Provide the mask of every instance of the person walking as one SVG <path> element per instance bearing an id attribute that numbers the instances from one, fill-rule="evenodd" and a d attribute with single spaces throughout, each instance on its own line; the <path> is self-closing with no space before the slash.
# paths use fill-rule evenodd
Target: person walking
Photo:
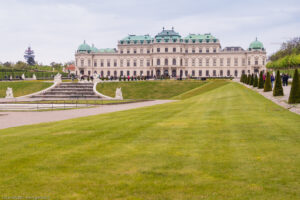
<path id="1" fill-rule="evenodd" d="M 273 89 L 273 84 L 275 79 L 272 73 L 271 78 L 271 83 Z"/>

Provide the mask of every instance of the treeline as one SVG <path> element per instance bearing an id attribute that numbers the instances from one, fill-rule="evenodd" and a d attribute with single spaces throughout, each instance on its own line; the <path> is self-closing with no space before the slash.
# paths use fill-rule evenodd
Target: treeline
<path id="1" fill-rule="evenodd" d="M 25 62 L 21 61 L 19 61 L 15 63 L 10 62 L 0 63 L 0 69 L 7 69 L 24 70 L 39 71 L 58 72 L 62 72 L 63 68 L 67 66 L 70 63 L 64 63 L 66 64 L 52 62 L 50 65 L 37 64 L 33 65 L 29 65 Z"/>
<path id="2" fill-rule="evenodd" d="M 284 69 L 299 68 L 300 66 L 300 37 L 296 37 L 282 44 L 280 50 L 275 53 L 269 57 L 269 61 L 270 60 L 267 64 L 267 68 L 276 69 Z"/>
<path id="3" fill-rule="evenodd" d="M 0 69 L 0 80 L 20 80 L 23 74 L 24 74 L 25 78 L 33 78 L 33 75 L 35 75 L 37 79 L 53 79 L 53 77 L 59 72 L 55 72 L 39 71 L 32 71 L 13 69 Z M 66 78 L 68 77 L 68 73 L 60 72 L 62 75 L 62 77 Z"/>

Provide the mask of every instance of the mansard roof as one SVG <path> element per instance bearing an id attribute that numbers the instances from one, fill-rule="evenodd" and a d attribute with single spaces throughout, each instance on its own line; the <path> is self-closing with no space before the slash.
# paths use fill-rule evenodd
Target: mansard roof
<path id="1" fill-rule="evenodd" d="M 163 30 L 155 36 L 155 39 L 179 39 L 182 37 L 178 34 L 180 33 L 175 32 L 173 27 L 171 30 L 165 30 L 163 27 Z"/>

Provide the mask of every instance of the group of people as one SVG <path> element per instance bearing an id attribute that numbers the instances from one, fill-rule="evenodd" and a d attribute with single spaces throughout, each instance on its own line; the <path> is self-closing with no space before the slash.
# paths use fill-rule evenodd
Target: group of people
<path id="1" fill-rule="evenodd" d="M 288 86 L 289 75 L 287 74 L 282 74 L 281 77 L 282 81 L 282 85 L 284 86 Z M 275 79 L 274 75 L 272 73 L 270 77 L 272 86 L 273 87 Z M 263 79 L 265 83 L 266 78 L 266 74 L 263 74 Z"/>

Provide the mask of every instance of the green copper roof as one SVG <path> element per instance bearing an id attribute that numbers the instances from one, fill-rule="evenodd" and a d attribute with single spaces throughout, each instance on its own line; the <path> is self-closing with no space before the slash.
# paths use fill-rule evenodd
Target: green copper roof
<path id="1" fill-rule="evenodd" d="M 182 37 L 178 34 L 180 33 L 175 32 L 173 27 L 172 30 L 165 30 L 163 27 L 163 31 L 162 31 L 155 36 L 156 41 L 157 40 L 164 39 L 179 39 Z"/>
<path id="2" fill-rule="evenodd" d="M 95 44 L 92 44 L 91 51 L 92 53 L 96 53 L 100 51 L 93 45 Z"/>
<path id="3" fill-rule="evenodd" d="M 112 48 L 102 48 L 104 49 L 99 49 L 98 52 L 101 53 L 115 53 L 116 51 L 116 49 Z"/>
<path id="4" fill-rule="evenodd" d="M 151 36 L 147 34 L 148 35 L 129 35 L 121 40 L 120 42 L 122 43 L 124 42 L 128 42 L 130 43 L 132 41 L 137 43 L 139 40 L 140 42 L 146 40 L 146 41 L 150 41 L 152 40 Z"/>
<path id="5" fill-rule="evenodd" d="M 263 43 L 257 40 L 257 37 L 256 40 L 251 43 L 249 47 L 249 49 L 264 49 Z"/>
<path id="6" fill-rule="evenodd" d="M 86 51 L 90 52 L 91 51 L 91 47 L 87 44 L 86 44 L 85 40 L 83 44 L 82 44 L 78 47 L 78 51 Z"/>
<path id="7" fill-rule="evenodd" d="M 206 33 L 208 34 L 190 34 L 184 38 L 184 41 L 187 42 L 190 40 L 192 40 L 194 42 L 218 42 L 218 39 L 210 34 L 211 33 Z"/>

